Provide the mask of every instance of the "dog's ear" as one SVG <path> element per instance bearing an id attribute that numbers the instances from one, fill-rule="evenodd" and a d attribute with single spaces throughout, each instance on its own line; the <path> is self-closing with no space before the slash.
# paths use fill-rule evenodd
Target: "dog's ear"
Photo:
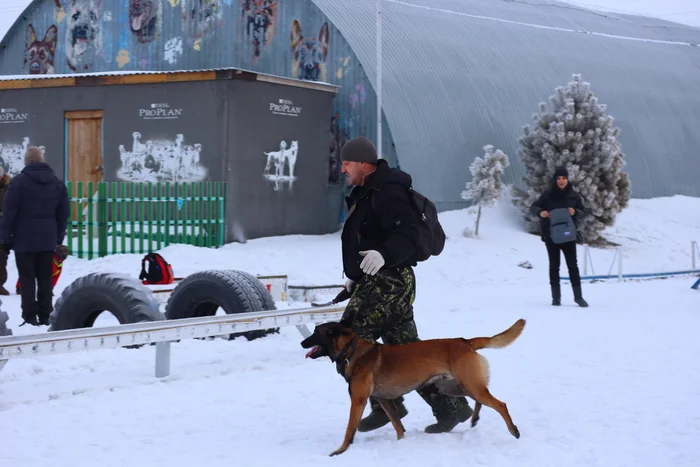
<path id="1" fill-rule="evenodd" d="M 303 38 L 302 33 L 302 28 L 300 23 L 296 18 L 292 24 L 292 28 L 290 35 L 291 48 L 293 52 L 296 51 L 296 48 Z"/>
<path id="2" fill-rule="evenodd" d="M 29 49 L 32 43 L 36 42 L 37 39 L 36 34 L 34 28 L 32 24 L 29 24 L 26 29 L 26 49 Z"/>
<path id="3" fill-rule="evenodd" d="M 48 28 L 45 34 L 43 41 L 49 44 L 50 49 L 52 54 L 55 54 L 58 33 L 57 28 L 54 24 Z"/>
<path id="4" fill-rule="evenodd" d="M 330 37 L 328 24 L 326 21 L 321 27 L 319 33 L 319 41 L 321 45 L 323 52 L 323 58 L 325 62 L 328 53 L 329 41 Z"/>

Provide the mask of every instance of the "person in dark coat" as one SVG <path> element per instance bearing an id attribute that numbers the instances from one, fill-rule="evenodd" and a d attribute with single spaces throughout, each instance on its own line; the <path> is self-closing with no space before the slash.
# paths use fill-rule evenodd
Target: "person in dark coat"
<path id="1" fill-rule="evenodd" d="M 341 236 L 343 267 L 347 279 L 345 285 L 351 297 L 341 319 L 342 323 L 351 329 L 361 338 L 374 342 L 380 338 L 386 344 L 403 344 L 419 340 L 413 311 L 416 286 L 413 268 L 417 263 L 414 258 L 416 249 L 415 242 L 418 218 L 410 199 L 408 189 L 413 185 L 410 175 L 402 171 L 390 168 L 385 160 L 378 159 L 375 147 L 367 138 L 360 137 L 348 140 L 341 150 L 342 172 L 348 176 L 348 184 L 355 186 L 346 200 L 349 211 Z M 473 412 L 465 398 L 442 395 L 432 383 L 416 391 L 430 405 L 437 422 L 425 428 L 426 433 L 450 432 L 458 423 L 466 421 Z M 370 397 L 371 413 L 361 421 L 358 430 L 364 432 L 375 430 L 389 423 L 389 418 L 376 400 Z M 401 397 L 393 401 L 401 418 L 408 414 Z"/>
<path id="2" fill-rule="evenodd" d="M 34 325 L 49 325 L 49 315 L 53 309 L 52 300 L 52 262 L 55 248 L 63 242 L 66 232 L 69 213 L 69 203 L 66 186 L 44 160 L 44 156 L 38 147 L 29 147 L 25 154 L 25 166 L 21 173 L 12 179 L 4 201 L 4 213 L 0 226 L 0 242 L 5 250 L 14 250 L 21 287 L 21 296 L 22 316 L 26 323 Z"/>
<path id="3" fill-rule="evenodd" d="M 549 225 L 549 211 L 560 208 L 567 208 L 578 229 L 578 223 L 586 214 L 581 197 L 572 187 L 568 179 L 569 175 L 566 168 L 556 168 L 553 177 L 553 186 L 542 194 L 531 206 L 531 213 L 540 216 L 541 237 L 546 246 L 549 260 L 549 274 L 552 297 L 552 305 L 561 306 L 560 269 L 561 251 L 564 255 L 574 295 L 575 302 L 582 307 L 588 307 L 588 303 L 584 299 L 582 295 L 581 282 L 577 261 L 576 239 L 562 244 L 556 244 L 552 242 Z"/>
<path id="4" fill-rule="evenodd" d="M 9 255 L 9 249 L 0 246 L 0 295 L 9 295 L 9 293 L 4 286 L 8 278 L 7 267 L 7 262 Z M 9 176 L 5 171 L 4 167 L 0 163 L 0 220 L 3 215 L 3 207 L 5 196 L 11 180 Z"/>

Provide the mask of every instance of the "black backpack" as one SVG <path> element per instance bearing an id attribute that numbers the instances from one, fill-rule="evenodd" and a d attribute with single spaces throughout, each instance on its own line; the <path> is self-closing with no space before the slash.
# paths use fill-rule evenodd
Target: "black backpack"
<path id="1" fill-rule="evenodd" d="M 411 186 L 409 189 L 409 197 L 415 212 L 418 217 L 417 229 L 418 235 L 416 239 L 416 252 L 414 258 L 418 263 L 426 260 L 432 256 L 436 256 L 440 255 L 444 248 L 446 237 L 445 233 L 439 221 L 436 207 L 432 201 L 416 190 Z M 374 197 L 372 197 L 372 206 L 374 210 Z"/>
<path id="2" fill-rule="evenodd" d="M 170 284 L 174 282 L 174 276 L 172 266 L 158 253 L 148 253 L 143 258 L 141 271 L 139 278 L 144 285 L 151 284 Z M 146 265 L 148 262 L 148 270 L 146 270 Z"/>

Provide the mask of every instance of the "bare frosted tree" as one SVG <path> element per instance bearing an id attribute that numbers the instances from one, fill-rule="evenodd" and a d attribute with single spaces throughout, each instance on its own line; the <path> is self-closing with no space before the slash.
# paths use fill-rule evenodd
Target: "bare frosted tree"
<path id="1" fill-rule="evenodd" d="M 529 232 L 538 232 L 539 220 L 529 212 L 530 205 L 546 190 L 552 186 L 553 174 L 556 167 L 566 167 L 569 173 L 569 181 L 581 196 L 588 214 L 579 225 L 584 242 L 593 243 L 600 240 L 600 234 L 608 226 L 613 225 L 616 217 L 628 204 L 631 194 L 631 187 L 628 175 L 621 171 L 626 164 L 619 140 L 620 129 L 614 126 L 614 118 L 607 114 L 607 106 L 599 103 L 588 82 L 583 81 L 580 74 L 574 74 L 567 86 L 556 87 L 555 94 L 549 97 L 551 111 L 543 101 L 539 106 L 539 113 L 533 115 L 534 124 L 523 126 L 523 136 L 519 139 L 520 147 L 519 155 L 524 165 L 526 191 L 516 187 L 513 188 L 513 203 L 522 211 Z"/>
<path id="2" fill-rule="evenodd" d="M 466 200 L 472 200 L 478 204 L 478 211 L 475 228 L 475 235 L 478 236 L 482 205 L 487 207 L 493 206 L 500 196 L 503 187 L 503 183 L 501 177 L 506 167 L 510 164 L 508 156 L 500 150 L 494 150 L 493 145 L 488 145 L 484 146 L 485 153 L 484 158 L 476 157 L 470 166 L 470 171 L 472 175 L 472 180 L 466 184 L 466 189 L 461 193 L 461 197 Z"/>

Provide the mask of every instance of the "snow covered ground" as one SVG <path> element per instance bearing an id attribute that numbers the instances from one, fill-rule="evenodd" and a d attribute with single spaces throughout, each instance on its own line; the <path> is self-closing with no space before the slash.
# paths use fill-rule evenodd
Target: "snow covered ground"
<path id="1" fill-rule="evenodd" d="M 546 252 L 539 238 L 519 231 L 513 208 L 504 203 L 483 213 L 480 239 L 462 237 L 464 226 L 472 227 L 473 213 L 463 210 L 440 215 L 449 239 L 444 254 L 417 267 L 416 318 L 421 338 L 490 335 L 500 332 L 522 317 L 528 320 L 524 334 L 508 349 L 482 351 L 491 364 L 493 395 L 505 401 L 523 437 L 514 440 L 495 411 L 485 408 L 477 428 L 462 423 L 450 434 L 426 435 L 422 429 L 434 420 L 427 405 L 413 392 L 405 398 L 410 413 L 404 420 L 406 437 L 398 442 L 390 425 L 371 433 L 358 433 L 348 452 L 336 458 L 326 457 L 341 443 L 350 409 L 347 387 L 328 360 L 305 361 L 299 332 L 293 327 L 256 341 L 188 340 L 173 345 L 171 376 L 160 380 L 153 377 L 154 347 L 110 350 L 10 361 L 0 374 L 0 466 L 24 467 L 105 466 L 267 466 L 272 465 L 303 466 L 326 462 L 336 465 L 434 466 L 471 465 L 496 466 L 700 466 L 700 404 L 700 367 L 694 363 L 700 352 L 700 292 L 689 289 L 693 279 L 687 276 L 657 280 L 584 283 L 584 294 L 592 307 L 583 310 L 573 304 L 569 285 L 563 285 L 563 307 L 549 306 Z M 292 285 L 342 284 L 339 234 L 320 236 L 293 236 L 259 239 L 211 251 L 177 244 L 161 251 L 179 277 L 204 269 L 242 269 L 255 274 L 288 274 Z M 651 200 L 634 200 L 605 237 L 623 245 L 625 272 L 652 272 L 690 269 L 690 240 L 700 240 L 700 219 L 690 214 L 700 212 L 700 198 L 677 197 Z M 122 271 L 138 277 L 141 255 L 122 255 L 90 261 L 68 258 L 57 294 L 75 278 L 92 271 Z M 2 308 L 10 314 L 15 335 L 44 331 L 36 328 L 20 327 L 19 296 L 4 297 Z M 593 249 L 592 258 L 596 274 L 608 274 L 614 251 Z M 11 254 L 8 284 L 15 284 L 16 268 Z M 517 267 L 521 261 L 530 261 L 532 269 Z"/>

